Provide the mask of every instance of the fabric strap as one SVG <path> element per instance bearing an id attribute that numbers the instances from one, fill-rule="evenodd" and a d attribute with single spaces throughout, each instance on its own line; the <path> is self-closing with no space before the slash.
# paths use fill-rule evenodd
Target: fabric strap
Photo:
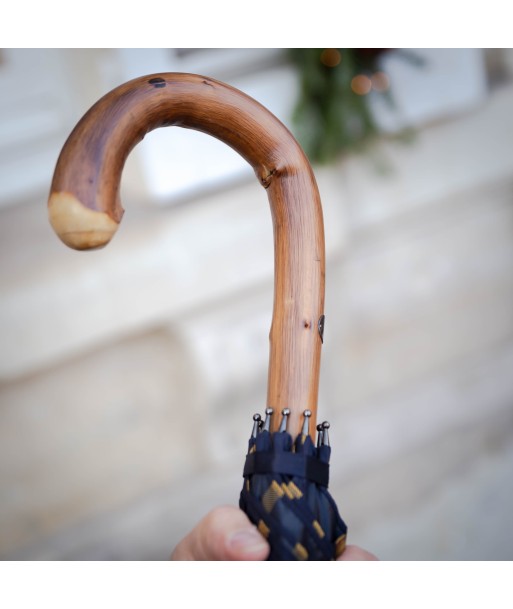
<path id="1" fill-rule="evenodd" d="M 329 479 L 329 464 L 318 461 L 315 457 L 307 456 L 302 454 L 290 453 L 255 452 L 247 455 L 245 463 L 243 475 L 244 477 L 256 474 L 278 474 L 296 476 L 304 478 L 321 486 L 328 487 Z"/>

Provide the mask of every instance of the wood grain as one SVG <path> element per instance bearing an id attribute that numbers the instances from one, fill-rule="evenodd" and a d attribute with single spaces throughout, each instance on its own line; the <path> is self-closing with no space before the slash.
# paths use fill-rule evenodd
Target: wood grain
<path id="1" fill-rule="evenodd" d="M 113 90 L 97 102 L 79 122 L 64 145 L 56 166 L 49 199 L 50 222 L 61 239 L 68 245 L 77 249 L 100 248 L 110 241 L 124 215 L 119 195 L 121 175 L 126 158 L 135 145 L 151 130 L 165 126 L 178 126 L 205 132 L 224 142 L 238 152 L 252 166 L 259 181 L 267 191 L 273 220 L 275 256 L 275 285 L 273 318 L 270 333 L 270 354 L 267 405 L 275 409 L 271 429 L 278 428 L 281 409 L 290 408 L 289 429 L 294 436 L 300 430 L 305 409 L 311 409 L 310 434 L 315 433 L 321 342 L 317 326 L 324 309 L 325 252 L 322 210 L 316 182 L 310 165 L 300 146 L 284 125 L 259 103 L 234 88 L 209 78 L 192 74 L 162 73 L 135 79 Z"/>

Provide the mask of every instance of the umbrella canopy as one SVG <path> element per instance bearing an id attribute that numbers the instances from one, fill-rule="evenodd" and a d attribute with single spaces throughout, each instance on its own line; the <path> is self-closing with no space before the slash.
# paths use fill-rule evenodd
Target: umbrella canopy
<path id="1" fill-rule="evenodd" d="M 325 422 L 318 426 L 317 447 L 313 444 L 308 427 L 311 412 L 307 410 L 303 413 L 304 421 L 302 432 L 294 441 L 287 431 L 288 409 L 283 409 L 279 431 L 271 432 L 270 421 L 274 410 L 269 407 L 266 411 L 266 419 L 263 425 L 260 415 L 253 415 L 254 422 L 244 469 L 244 482 L 240 497 L 240 506 L 271 545 L 269 560 L 333 560 L 341 554 L 345 547 L 347 528 L 340 516 L 335 502 L 328 492 L 330 449 L 328 435 L 329 424 Z"/>

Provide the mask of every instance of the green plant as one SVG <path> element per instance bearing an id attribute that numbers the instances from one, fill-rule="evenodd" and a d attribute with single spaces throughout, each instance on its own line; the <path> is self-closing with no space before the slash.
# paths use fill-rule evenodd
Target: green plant
<path id="1" fill-rule="evenodd" d="M 293 117 L 298 138 L 311 160 L 322 163 L 332 161 L 344 151 L 359 149 L 380 132 L 368 104 L 369 93 L 384 95 L 390 99 L 388 77 L 380 68 L 380 57 L 388 49 L 289 49 L 289 56 L 299 72 L 300 78 L 300 93 Z"/>

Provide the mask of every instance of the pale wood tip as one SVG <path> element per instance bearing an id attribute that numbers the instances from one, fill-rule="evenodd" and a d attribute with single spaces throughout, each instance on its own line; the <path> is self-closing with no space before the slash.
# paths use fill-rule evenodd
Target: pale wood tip
<path id="1" fill-rule="evenodd" d="M 49 220 L 56 233 L 65 244 L 74 249 L 80 250 L 101 248 L 109 242 L 119 226 L 107 213 L 93 210 L 83 205 L 73 194 L 66 192 L 51 193 L 48 204 Z"/>

